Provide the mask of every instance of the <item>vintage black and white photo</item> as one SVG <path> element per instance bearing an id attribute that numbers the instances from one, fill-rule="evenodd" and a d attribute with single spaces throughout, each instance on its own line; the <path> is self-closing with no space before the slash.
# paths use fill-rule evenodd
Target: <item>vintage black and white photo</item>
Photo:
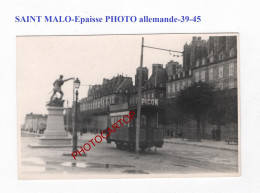
<path id="1" fill-rule="evenodd" d="M 20 36 L 16 37 L 17 61 L 17 82 L 18 148 L 19 178 L 24 179 L 102 178 L 169 177 L 232 176 L 240 176 L 240 133 L 239 68 L 239 37 L 237 33 L 210 34 L 170 34 L 67 36 Z"/>

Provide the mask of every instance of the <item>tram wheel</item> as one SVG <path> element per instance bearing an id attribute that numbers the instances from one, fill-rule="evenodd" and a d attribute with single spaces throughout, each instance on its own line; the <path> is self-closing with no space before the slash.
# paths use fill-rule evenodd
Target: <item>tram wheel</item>
<path id="1" fill-rule="evenodd" d="M 146 148 L 147 147 L 142 146 L 141 148 L 140 146 L 141 152 L 144 152 Z"/>
<path id="2" fill-rule="evenodd" d="M 121 144 L 120 143 L 116 143 L 116 148 L 120 149 L 121 147 L 120 148 Z"/>
<path id="3" fill-rule="evenodd" d="M 129 152 L 130 151 L 134 151 L 135 149 L 135 144 L 131 143 L 130 143 L 128 147 Z"/>

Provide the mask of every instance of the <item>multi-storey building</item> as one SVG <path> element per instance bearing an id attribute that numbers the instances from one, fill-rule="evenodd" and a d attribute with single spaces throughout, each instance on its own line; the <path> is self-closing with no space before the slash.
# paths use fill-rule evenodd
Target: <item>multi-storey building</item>
<path id="1" fill-rule="evenodd" d="M 25 131 L 35 133 L 43 133 L 46 128 L 47 122 L 47 115 L 37 114 L 36 114 L 31 113 L 26 115 L 24 124 L 23 129 Z"/>
<path id="2" fill-rule="evenodd" d="M 183 66 L 176 62 L 172 61 L 168 62 L 164 69 L 162 64 L 152 64 L 152 74 L 149 76 L 147 67 L 143 67 L 142 76 L 142 108 L 146 106 L 157 114 L 158 123 L 158 127 L 168 130 L 174 130 L 175 134 L 186 129 L 189 133 L 196 128 L 195 123 L 189 122 L 180 124 L 178 119 L 174 120 L 175 114 L 176 97 L 179 91 L 191 85 L 193 81 L 197 82 L 199 81 L 213 83 L 218 89 L 237 89 L 237 53 L 236 36 L 212 36 L 207 41 L 203 40 L 199 37 L 193 37 L 192 43 L 184 45 L 183 60 Z M 114 114 L 121 110 L 132 110 L 137 108 L 137 94 L 139 82 L 139 77 L 140 67 L 136 68 L 135 83 L 135 87 L 131 78 L 120 75 L 109 80 L 104 78 L 102 85 L 95 85 L 90 88 L 88 92 L 88 96 L 80 101 L 81 128 L 89 130 L 96 130 L 105 129 L 109 124 L 109 114 L 112 113 Z M 208 129 L 205 133 L 209 136 L 211 132 L 212 126 L 206 123 L 202 126 Z M 153 120 L 148 121 L 147 117 L 141 117 L 142 124 L 147 123 L 151 124 Z"/>
<path id="3" fill-rule="evenodd" d="M 184 46 L 183 57 L 183 67 L 184 71 L 188 71 L 195 66 L 196 61 L 200 58 L 205 57 L 208 55 L 208 43 L 206 40 L 202 40 L 201 37 L 193 37 L 192 41 L 188 46 L 187 42 Z"/>
<path id="4" fill-rule="evenodd" d="M 103 79 L 102 85 L 95 85 L 90 88 L 88 92 L 88 97 L 84 98 L 80 101 L 80 106 L 81 128 L 84 130 L 90 130 L 96 132 L 101 129 L 106 129 L 108 122 L 109 108 L 111 104 L 124 103 L 128 101 L 128 95 L 130 90 L 133 86 L 132 78 L 123 76 L 119 74 L 117 77 L 113 77 L 111 80 L 107 79 Z"/>
<path id="5" fill-rule="evenodd" d="M 144 82 L 148 80 L 148 68 L 147 67 L 143 67 L 142 70 L 142 84 L 143 86 Z M 139 75 L 141 67 L 138 67 L 136 70 L 135 80 L 135 84 L 138 88 L 139 82 L 139 78 L 140 80 Z"/>
<path id="6" fill-rule="evenodd" d="M 153 110 L 157 113 L 158 121 L 158 125 L 156 125 L 160 128 L 163 128 L 164 115 L 163 106 L 163 102 L 166 96 L 165 93 L 165 85 L 167 78 L 167 74 L 166 69 L 164 69 L 162 64 L 153 64 L 152 69 L 152 74 L 148 80 L 143 84 L 142 93 L 142 107 L 152 107 L 151 110 L 152 112 Z M 137 94 L 138 96 L 137 84 L 131 91 L 129 95 L 129 109 L 136 109 L 137 107 L 137 99 L 138 101 Z M 141 118 L 142 125 L 146 126 L 151 123 L 150 122 L 145 120 L 149 119 L 143 115 Z M 151 122 L 155 121 L 157 120 L 151 120 Z"/>
<path id="7" fill-rule="evenodd" d="M 199 82 L 199 81 L 212 83 L 217 87 L 221 89 L 225 89 L 227 88 L 231 89 L 237 87 L 237 65 L 236 36 L 213 36 L 215 37 L 210 37 L 208 45 L 209 54 L 207 56 L 201 55 L 202 56 L 197 58 L 194 68 L 193 66 L 189 71 L 185 71 L 178 73 L 169 76 L 168 81 L 166 85 L 167 91 L 167 98 L 171 98 L 175 96 L 182 89 L 190 85 L 192 81 Z"/>
<path id="8" fill-rule="evenodd" d="M 220 90 L 227 89 L 237 89 L 237 49 L 236 36 L 211 36 L 207 42 L 207 52 L 201 52 L 204 54 L 199 54 L 198 56 L 194 57 L 193 53 L 190 53 L 185 56 L 187 58 L 195 58 L 191 61 L 193 61 L 189 67 L 189 71 L 185 71 L 171 75 L 170 75 L 166 84 L 166 96 L 168 100 L 175 100 L 174 98 L 176 97 L 179 91 L 190 85 L 193 81 L 197 82 L 201 81 L 210 83 L 215 86 L 215 88 Z M 212 128 L 208 125 L 209 130 L 207 131 L 209 137 Z M 187 127 L 191 128 L 196 126 L 193 124 L 189 124 Z M 205 53 L 209 53 L 206 56 Z"/>

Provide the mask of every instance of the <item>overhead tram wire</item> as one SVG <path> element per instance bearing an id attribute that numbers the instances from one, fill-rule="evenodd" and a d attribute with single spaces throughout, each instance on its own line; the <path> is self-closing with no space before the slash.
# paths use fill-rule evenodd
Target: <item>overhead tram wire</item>
<path id="1" fill-rule="evenodd" d="M 158 48 L 149 46 L 145 46 L 144 44 L 143 48 L 144 47 L 152 49 L 162 50 L 163 51 L 174 52 L 178 53 L 183 54 L 183 52 L 172 50 L 168 49 Z"/>

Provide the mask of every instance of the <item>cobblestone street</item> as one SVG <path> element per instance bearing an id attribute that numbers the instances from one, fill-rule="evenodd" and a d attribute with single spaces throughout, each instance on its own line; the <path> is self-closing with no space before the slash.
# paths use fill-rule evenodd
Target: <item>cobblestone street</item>
<path id="1" fill-rule="evenodd" d="M 238 173 L 238 152 L 235 150 L 225 150 L 217 148 L 212 148 L 194 145 L 192 142 L 178 143 L 170 143 L 167 139 L 162 148 L 153 149 L 140 153 L 139 159 L 136 159 L 135 153 L 122 150 L 116 149 L 115 144 L 108 144 L 105 142 L 98 144 L 88 152 L 87 156 L 77 157 L 77 161 L 74 160 L 72 156 L 64 156 L 63 153 L 70 153 L 72 148 L 32 148 L 28 147 L 29 144 L 37 142 L 37 137 L 22 137 L 21 140 L 22 144 L 21 163 L 21 178 L 29 178 L 33 174 L 36 179 L 44 178 L 44 176 L 52 177 L 57 175 L 61 178 L 65 178 L 66 175 L 75 174 L 88 178 L 88 174 L 104 175 L 109 174 L 111 178 L 115 174 L 125 174 L 126 176 L 130 174 L 196 174 L 227 173 Z M 79 138 L 79 145 L 83 144 L 95 136 L 89 134 Z M 236 145 L 231 148 L 237 147 Z"/>

